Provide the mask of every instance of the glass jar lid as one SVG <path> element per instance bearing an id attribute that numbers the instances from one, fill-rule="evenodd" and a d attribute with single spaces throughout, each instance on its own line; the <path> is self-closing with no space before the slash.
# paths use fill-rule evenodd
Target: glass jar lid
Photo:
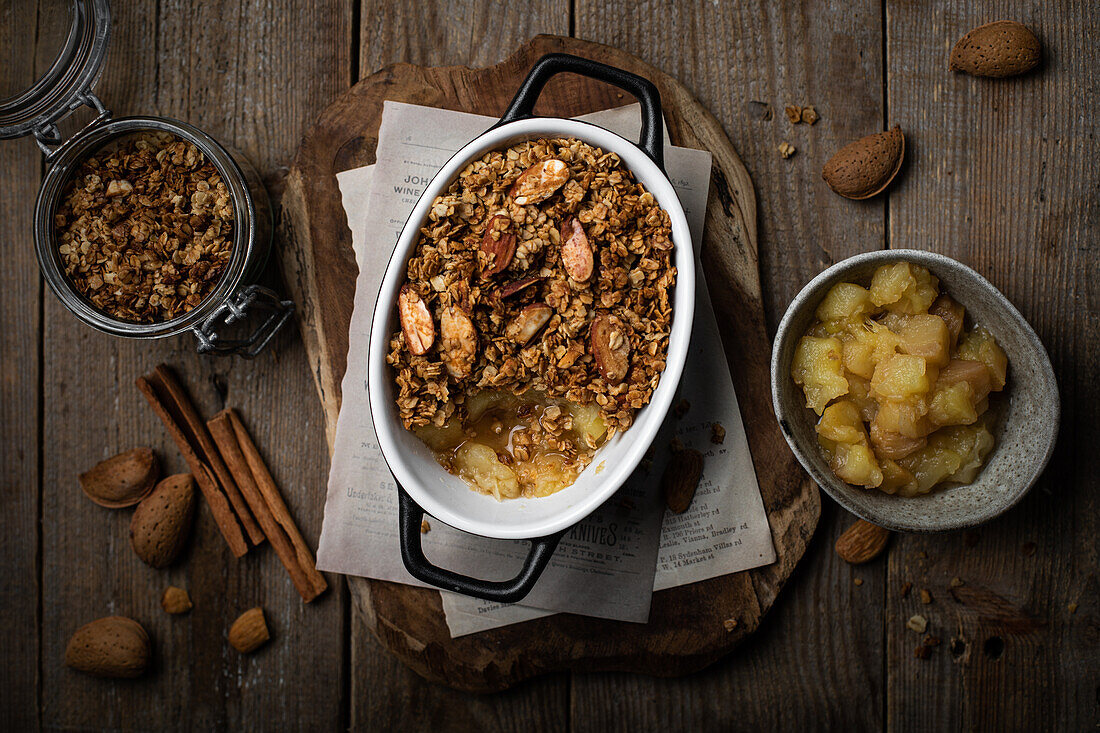
<path id="1" fill-rule="evenodd" d="M 100 75 L 110 32 L 110 10 L 108 0 L 72 0 L 70 11 L 71 25 L 60 52 L 48 71 L 28 89 L 0 101 L 0 139 L 19 137 L 33 134 L 44 151 L 49 152 L 49 146 L 60 144 L 61 138 L 55 123 L 82 105 L 92 105 L 101 116 L 107 113 L 90 89 Z"/>

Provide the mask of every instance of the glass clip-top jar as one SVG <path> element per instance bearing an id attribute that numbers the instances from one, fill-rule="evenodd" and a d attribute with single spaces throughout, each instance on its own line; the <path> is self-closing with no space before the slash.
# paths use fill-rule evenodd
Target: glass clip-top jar
<path id="1" fill-rule="evenodd" d="M 249 358 L 259 353 L 293 314 L 294 303 L 255 283 L 264 268 L 272 245 L 272 216 L 270 202 L 257 172 L 243 157 L 188 123 L 157 116 L 114 118 L 91 90 L 100 74 L 110 32 L 109 0 L 72 0 L 71 26 L 56 62 L 31 88 L 0 102 L 0 139 L 32 135 L 45 155 L 46 172 L 36 200 L 33 228 L 37 258 L 46 284 L 76 317 L 99 331 L 128 338 L 162 338 L 190 331 L 197 337 L 199 353 L 234 354 Z M 230 252 L 213 287 L 188 310 L 158 321 L 119 317 L 96 305 L 69 277 L 56 228 L 59 212 L 84 163 L 113 144 L 139 136 L 173 138 L 196 147 L 215 170 L 228 193 L 232 212 Z M 56 123 L 84 105 L 96 111 L 95 118 L 74 135 L 64 140 Z M 123 251 L 112 256 L 126 258 L 126 244 L 116 245 Z M 114 287 L 123 288 L 119 281 L 111 280 Z"/>

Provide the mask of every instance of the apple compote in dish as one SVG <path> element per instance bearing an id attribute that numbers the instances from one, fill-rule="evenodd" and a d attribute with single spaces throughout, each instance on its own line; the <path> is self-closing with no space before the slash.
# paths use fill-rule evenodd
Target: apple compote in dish
<path id="1" fill-rule="evenodd" d="M 670 217 L 615 155 L 570 137 L 524 141 L 471 162 L 433 203 L 407 267 L 397 305 L 402 329 L 392 335 L 387 361 L 392 366 L 397 389 L 396 404 L 402 423 L 424 441 L 446 469 L 463 478 L 472 489 L 501 499 L 546 496 L 572 484 L 605 440 L 631 426 L 635 413 L 650 401 L 665 366 L 672 321 L 671 295 L 676 279 Z"/>
<path id="2" fill-rule="evenodd" d="M 988 396 L 1005 388 L 1008 357 L 990 334 L 978 325 L 966 330 L 964 308 L 938 288 L 938 279 L 922 267 L 904 262 L 878 267 L 868 289 L 854 283 L 835 284 L 816 310 L 816 320 L 797 346 L 790 371 L 795 382 L 803 388 L 807 405 L 820 417 L 816 429 L 818 441 L 837 477 L 850 484 L 906 496 L 925 494 L 944 482 L 971 484 L 994 445 Z"/>

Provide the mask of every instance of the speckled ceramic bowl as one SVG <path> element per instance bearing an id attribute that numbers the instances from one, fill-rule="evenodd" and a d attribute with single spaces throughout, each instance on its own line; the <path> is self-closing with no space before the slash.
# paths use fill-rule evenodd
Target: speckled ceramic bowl
<path id="1" fill-rule="evenodd" d="M 915 250 L 883 250 L 861 254 L 839 262 L 811 280 L 794 299 L 780 323 L 773 349 L 771 372 L 773 404 L 785 438 L 800 461 L 820 487 L 851 512 L 879 526 L 901 531 L 930 532 L 962 529 L 984 523 L 1014 506 L 1037 480 L 1052 454 L 1058 432 L 1060 405 L 1057 384 L 1047 353 L 1034 331 L 1005 296 L 974 270 L 944 255 Z M 844 483 L 834 476 L 818 445 L 815 432 L 816 416 L 805 404 L 804 395 L 789 374 L 795 347 L 814 319 L 816 308 L 833 284 L 846 281 L 868 285 L 875 268 L 901 260 L 924 266 L 940 279 L 940 287 L 965 307 L 969 321 L 989 329 L 1008 356 L 1008 381 L 1002 403 L 1004 409 L 995 428 L 996 445 L 974 483 L 967 485 L 946 485 L 919 497 L 893 496 Z"/>

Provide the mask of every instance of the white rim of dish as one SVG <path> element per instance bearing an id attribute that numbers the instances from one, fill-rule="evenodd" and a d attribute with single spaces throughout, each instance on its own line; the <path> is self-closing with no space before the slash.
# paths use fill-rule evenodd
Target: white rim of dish
<path id="1" fill-rule="evenodd" d="M 424 489 L 404 459 L 388 420 L 373 418 L 379 447 L 396 481 L 428 514 L 455 528 L 478 535 L 500 539 L 529 539 L 549 535 L 574 525 L 594 511 L 620 488 L 644 457 L 670 407 L 686 361 L 694 313 L 695 273 L 693 245 L 683 208 L 667 175 L 634 143 L 606 129 L 587 122 L 561 118 L 534 117 L 515 121 L 490 129 L 463 146 L 438 172 L 420 196 L 403 228 L 385 273 L 373 314 L 368 357 L 367 384 L 371 415 L 383 415 L 394 409 L 383 388 L 371 389 L 373 378 L 393 379 L 385 360 L 389 342 L 388 327 L 399 287 L 403 282 L 407 259 L 419 235 L 419 225 L 425 218 L 433 201 L 470 161 L 519 140 L 541 137 L 572 137 L 619 155 L 626 167 L 644 184 L 671 218 L 677 278 L 673 300 L 673 320 L 666 365 L 650 403 L 638 412 L 656 411 L 662 417 L 641 430 L 637 418 L 631 428 L 615 438 L 626 435 L 630 439 L 615 446 L 621 453 L 601 473 L 600 488 L 574 501 L 550 521 L 518 521 L 507 525 L 485 522 L 458 513 Z M 603 446 L 587 471 L 598 465 Z"/>

